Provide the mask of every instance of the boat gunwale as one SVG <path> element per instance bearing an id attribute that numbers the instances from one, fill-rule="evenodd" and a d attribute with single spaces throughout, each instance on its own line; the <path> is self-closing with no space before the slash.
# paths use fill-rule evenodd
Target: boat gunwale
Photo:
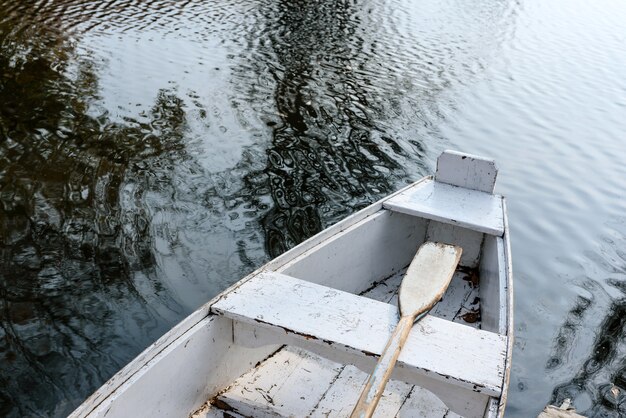
<path id="1" fill-rule="evenodd" d="M 502 237 L 505 247 L 504 252 L 505 256 L 506 282 L 507 290 L 506 294 L 507 298 L 507 351 L 503 387 L 502 393 L 499 400 L 498 411 L 497 416 L 500 418 L 504 417 L 508 394 L 512 364 L 512 357 L 514 346 L 514 304 L 513 273 L 510 238 L 508 220 L 507 205 L 506 198 L 502 196 L 502 203 L 504 227 L 504 233 Z"/>

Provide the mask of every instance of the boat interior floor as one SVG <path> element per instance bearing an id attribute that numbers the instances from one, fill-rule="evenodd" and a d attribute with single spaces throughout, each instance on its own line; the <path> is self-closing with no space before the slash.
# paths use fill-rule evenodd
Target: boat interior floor
<path id="1" fill-rule="evenodd" d="M 349 416 L 369 375 L 354 366 L 337 363 L 300 348 L 291 346 L 283 346 L 271 356 L 241 376 L 227 388 L 193 414 L 192 418 L 291 417 L 345 417 Z M 442 401 L 426 389 L 392 379 L 388 384 L 374 416 L 379 417 L 439 417 L 454 418 L 459 416 L 448 409 Z M 443 298 L 431 311 L 431 315 L 481 329 L 480 306 L 477 271 L 459 268 Z M 386 279 L 376 283 L 361 295 L 369 298 L 396 305 L 398 289 L 405 271 L 403 270 Z"/>

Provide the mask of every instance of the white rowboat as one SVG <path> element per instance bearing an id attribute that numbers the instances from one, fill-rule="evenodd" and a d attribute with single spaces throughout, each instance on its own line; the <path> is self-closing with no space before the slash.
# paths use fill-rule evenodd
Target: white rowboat
<path id="1" fill-rule="evenodd" d="M 401 278 L 419 246 L 427 240 L 462 246 L 462 259 L 442 300 L 413 327 L 374 415 L 380 417 L 502 417 L 506 401 L 512 346 L 512 274 L 505 199 L 493 193 L 497 170 L 492 160 L 447 150 L 438 159 L 436 177 L 428 176 L 323 231 L 250 274 L 208 302 L 159 339 L 113 377 L 72 413 L 71 417 L 306 417 L 349 417 L 377 360 L 398 321 L 397 291 Z"/>

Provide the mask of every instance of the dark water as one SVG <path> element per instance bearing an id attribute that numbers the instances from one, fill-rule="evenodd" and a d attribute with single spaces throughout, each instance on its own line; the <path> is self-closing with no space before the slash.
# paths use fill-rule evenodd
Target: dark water
<path id="1" fill-rule="evenodd" d="M 0 1 L 0 416 L 64 416 L 151 342 L 203 302 L 257 266 L 380 197 L 431 171 L 441 149 L 454 148 L 495 157 L 501 169 L 498 190 L 508 196 L 516 279 L 516 347 L 507 417 L 534 417 L 545 404 L 571 397 L 579 411 L 598 418 L 626 415 L 626 65 L 626 3 L 567 1 L 317 1 Z"/>

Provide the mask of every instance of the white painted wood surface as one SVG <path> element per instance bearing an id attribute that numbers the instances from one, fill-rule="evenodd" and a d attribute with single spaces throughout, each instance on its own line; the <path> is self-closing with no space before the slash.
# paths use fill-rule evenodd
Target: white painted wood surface
<path id="1" fill-rule="evenodd" d="M 229 389 L 220 395 L 218 399 L 230 406 L 237 412 L 245 416 L 258 417 L 268 415 L 303 417 L 308 416 L 316 406 L 329 388 L 333 379 L 337 377 L 342 370 L 343 366 L 306 351 L 291 347 L 287 347 L 266 360 L 256 368 L 245 374 L 232 383 Z"/>
<path id="2" fill-rule="evenodd" d="M 287 347 L 235 381 L 226 391 L 219 395 L 219 405 L 226 410 L 228 414 L 257 417 L 278 416 L 284 417 L 341 418 L 348 416 L 357 399 L 360 389 L 367 378 L 367 374 L 353 366 L 336 363 L 301 349 L 291 347 Z M 434 395 L 427 390 L 398 381 L 391 380 L 375 413 L 376 418 L 398 417 L 429 418 L 459 417 L 451 411 Z M 223 411 L 216 406 L 208 406 L 191 418 L 223 417 L 216 410 Z"/>
<path id="3" fill-rule="evenodd" d="M 367 378 L 367 374 L 359 369 L 351 365 L 346 365 L 338 376 L 336 380 L 332 382 L 324 396 L 309 416 L 318 418 L 325 417 L 347 417 L 357 401 L 361 389 Z M 395 381 L 391 381 L 385 391 L 374 416 L 378 418 L 391 417 L 395 416 L 398 412 L 402 404 L 410 393 L 412 389 L 412 385 L 403 382 Z M 432 394 L 431 402 L 441 406 L 443 410 L 448 410 L 443 403 Z M 416 412 L 415 416 L 419 416 Z"/>
<path id="4" fill-rule="evenodd" d="M 369 217 L 345 229 L 341 234 L 337 234 L 281 267 L 277 271 L 297 278 L 354 293 L 359 293 L 367 288 L 375 281 L 388 276 L 408 265 L 425 238 L 427 221 L 403 214 L 382 210 Z"/>
<path id="5" fill-rule="evenodd" d="M 502 393 L 499 400 L 498 413 L 498 418 L 503 418 L 506 406 L 511 372 L 512 364 L 512 357 L 514 341 L 514 309 L 512 255 L 509 233 L 507 205 L 506 199 L 503 197 L 503 211 L 505 232 L 503 236 L 504 250 L 506 270 L 506 283 L 505 287 L 506 301 L 506 314 L 507 322 L 506 333 L 508 342 L 507 345 L 507 359 L 503 387 Z"/>
<path id="6" fill-rule="evenodd" d="M 260 330 L 253 325 L 236 322 L 234 326 L 235 342 L 242 345 L 253 347 L 269 344 L 274 344 L 278 341 L 305 348 L 320 355 L 342 364 L 353 364 L 361 369 L 370 372 L 375 362 L 373 358 L 349 354 L 325 345 L 309 344 L 308 340 L 301 338 L 292 338 L 280 327 L 274 333 L 267 330 Z M 452 386 L 438 380 L 432 379 L 426 376 L 405 375 L 401 370 L 396 370 L 397 378 L 421 386 L 434 394 L 450 408 L 449 416 L 456 416 L 452 411 L 467 418 L 483 418 L 488 399 L 485 395 L 460 388 L 456 389 Z M 475 299 L 478 295 L 478 288 L 470 285 L 466 272 L 457 271 L 442 301 L 436 305 L 430 314 L 480 329 L 480 319 L 473 323 L 467 323 L 463 317 L 466 313 L 473 313 L 477 311 L 480 303 Z M 364 292 L 362 296 L 376 300 L 397 305 L 397 295 L 403 271 L 401 271 Z M 350 409 L 342 415 L 337 415 L 343 417 L 349 415 Z M 350 407 L 354 406 L 353 402 Z"/>
<path id="7" fill-rule="evenodd" d="M 336 363 L 301 349 L 291 347 L 287 347 L 235 381 L 226 391 L 219 395 L 219 404 L 231 414 L 257 417 L 276 416 L 286 417 L 339 418 L 348 416 L 358 397 L 360 390 L 368 375 L 354 366 Z M 391 380 L 373 417 L 379 418 L 396 417 L 430 418 L 457 417 L 438 398 L 427 390 L 398 381 Z M 218 417 L 214 407 L 214 415 L 209 415 L 210 408 L 206 408 L 192 418 Z"/>
<path id="8" fill-rule="evenodd" d="M 495 398 L 490 398 L 485 411 L 484 418 L 497 418 L 498 416 L 499 403 L 499 399 Z"/>
<path id="9" fill-rule="evenodd" d="M 262 359 L 277 348 L 271 346 L 256 348 L 251 348 L 234 345 L 232 335 L 232 321 L 223 317 L 210 316 L 205 318 L 179 337 L 174 343 L 166 346 L 136 372 L 126 377 L 120 388 L 107 397 L 100 398 L 98 403 L 89 403 L 73 412 L 71 417 L 80 417 L 88 415 L 96 417 L 141 417 L 145 416 L 178 417 L 183 410 L 185 415 L 200 407 L 206 400 L 206 393 L 213 393 L 228 384 L 255 364 L 255 359 Z M 210 355 L 211 361 L 204 360 Z"/>
<path id="10" fill-rule="evenodd" d="M 438 417 L 443 411 L 446 405 L 441 405 L 440 403 L 433 401 L 431 393 L 417 386 L 414 386 L 412 391 L 396 415 L 396 418 L 429 417 Z M 450 410 L 446 410 L 441 417 L 445 418 L 462 418 L 461 416 Z"/>
<path id="11" fill-rule="evenodd" d="M 369 373 L 373 370 L 376 358 L 354 350 L 339 349 L 335 346 L 328 344 L 320 344 L 319 340 L 285 332 L 283 328 L 260 328 L 253 325 L 235 321 L 234 328 L 235 342 L 240 345 L 252 347 L 261 346 L 279 341 L 291 346 L 301 347 L 323 357 L 342 364 L 351 364 Z M 414 370 L 396 367 L 392 378 L 425 388 L 435 394 L 451 410 L 466 418 L 483 418 L 489 396 L 469 388 L 452 385 L 445 379 L 431 373 L 417 374 Z"/>
<path id="12" fill-rule="evenodd" d="M 498 236 L 502 236 L 504 232 L 502 201 L 501 196 L 442 183 L 435 181 L 426 181 L 415 187 L 407 190 L 389 199 L 382 204 L 385 208 L 395 211 L 460 226 L 480 232 Z"/>
<path id="13" fill-rule="evenodd" d="M 443 298 L 430 312 L 430 315 L 440 318 L 445 319 L 478 329 L 482 329 L 481 324 L 479 289 L 471 280 L 472 276 L 472 272 L 457 272 L 453 278 L 450 285 Z"/>
<path id="14" fill-rule="evenodd" d="M 426 236 L 426 241 L 442 242 L 443 243 L 460 246 L 463 250 L 460 262 L 461 266 L 472 268 L 477 267 L 480 259 L 483 240 L 485 234 L 458 226 L 431 220 L 428 225 Z"/>
<path id="15" fill-rule="evenodd" d="M 318 344 L 359 356 L 380 355 L 398 320 L 398 310 L 394 306 L 279 274 L 266 272 L 259 275 L 221 298 L 212 308 L 213 312 L 262 328 L 278 329 L 283 333 L 306 341 L 310 344 Z M 399 359 L 397 367 L 418 375 L 423 374 L 438 380 L 488 395 L 500 395 L 505 364 L 506 338 L 500 335 L 471 328 L 427 315 L 415 326 Z"/>
<path id="16" fill-rule="evenodd" d="M 480 267 L 480 297 L 482 301 L 481 308 L 481 316 L 483 324 L 482 328 L 486 330 L 502 334 L 506 334 L 508 320 L 506 286 L 507 283 L 504 241 L 501 237 L 487 236 L 483 246 L 483 252 Z"/>
<path id="17" fill-rule="evenodd" d="M 498 171 L 494 160 L 487 158 L 449 150 L 445 150 L 438 158 L 435 179 L 440 182 L 456 186 L 477 190 L 488 193 L 493 193 Z"/>

